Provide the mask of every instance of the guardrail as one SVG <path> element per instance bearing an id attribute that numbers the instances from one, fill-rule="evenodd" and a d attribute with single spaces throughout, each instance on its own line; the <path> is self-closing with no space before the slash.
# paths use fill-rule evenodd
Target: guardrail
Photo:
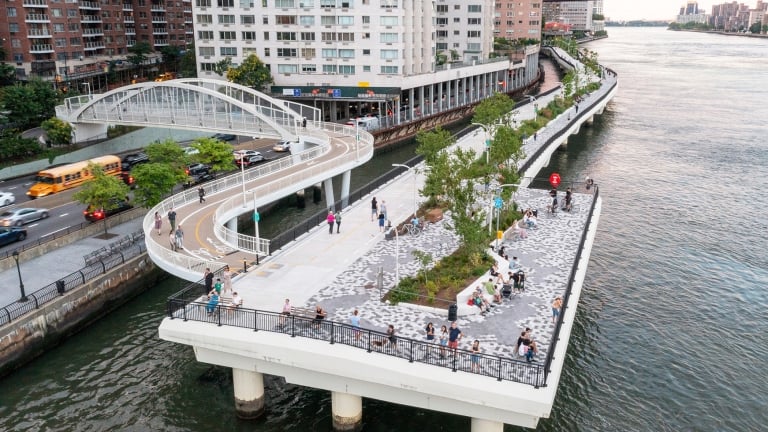
<path id="1" fill-rule="evenodd" d="M 0 325 L 5 325 L 31 311 L 39 308 L 58 297 L 78 287 L 135 257 L 144 253 L 146 249 L 143 243 L 133 243 L 123 250 L 115 252 L 76 271 L 61 279 L 27 295 L 28 300 L 24 302 L 16 301 L 0 309 Z M 127 236 L 138 241 L 139 237 L 135 233 Z"/>
<path id="2" fill-rule="evenodd" d="M 546 383 L 546 366 L 536 362 L 530 363 L 520 360 L 485 354 L 475 354 L 470 351 L 462 349 L 452 350 L 434 343 L 397 336 L 394 344 L 386 333 L 367 329 L 356 329 L 348 324 L 325 320 L 317 320 L 294 315 L 286 316 L 279 313 L 245 308 L 234 308 L 223 305 L 209 305 L 204 296 L 194 294 L 201 288 L 196 283 L 168 298 L 166 313 L 169 318 L 195 321 L 284 334 L 293 337 L 299 337 L 329 342 L 330 345 L 340 344 L 357 348 L 367 352 L 387 355 L 407 360 L 411 363 L 420 363 L 449 369 L 455 372 L 465 372 L 493 378 L 499 381 L 510 381 L 530 385 L 538 388 Z"/>
<path id="3" fill-rule="evenodd" d="M 21 252 L 32 248 L 37 247 L 85 228 L 91 225 L 91 222 L 84 222 L 77 225 L 70 226 L 51 234 L 39 237 L 36 241 L 32 242 L 26 243 L 20 247 L 0 253 L 3 259 L 11 257 L 14 251 Z"/>

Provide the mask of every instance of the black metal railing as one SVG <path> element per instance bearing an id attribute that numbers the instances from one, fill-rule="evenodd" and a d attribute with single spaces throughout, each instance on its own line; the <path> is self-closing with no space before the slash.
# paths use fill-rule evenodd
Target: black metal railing
<path id="1" fill-rule="evenodd" d="M 544 363 L 544 380 L 545 384 L 551 369 L 551 364 L 554 358 L 554 352 L 559 338 L 565 311 L 569 306 L 570 297 L 586 239 L 590 229 L 595 206 L 599 196 L 599 189 L 598 185 L 593 185 L 593 198 L 585 224 L 579 243 L 578 249 L 573 262 L 565 291 L 563 297 L 563 305 L 555 326 Z"/>
<path id="2" fill-rule="evenodd" d="M 120 265 L 146 252 L 146 248 L 143 242 L 131 244 L 123 250 L 116 250 L 110 255 L 105 257 L 46 286 L 27 295 L 28 300 L 24 302 L 18 301 L 0 308 L 0 325 L 5 325 L 31 311 L 39 308 L 58 297 L 78 287 Z"/>
<path id="3" fill-rule="evenodd" d="M 200 292 L 198 286 L 193 285 L 169 298 L 167 310 L 169 318 L 212 323 L 220 326 L 224 325 L 283 334 L 293 337 L 301 337 L 354 347 L 370 353 L 384 354 L 414 362 L 450 369 L 455 372 L 467 372 L 490 377 L 502 381 L 510 381 L 530 385 L 537 388 L 545 384 L 545 366 L 539 363 L 486 354 L 474 354 L 468 350 L 460 349 L 452 350 L 434 343 L 397 336 L 395 344 L 391 342 L 387 334 L 379 331 L 364 329 L 356 329 L 348 324 L 293 315 L 288 316 L 273 312 L 209 304 L 203 296 L 195 294 Z M 193 301 L 189 301 L 189 297 L 198 297 Z"/>
<path id="4" fill-rule="evenodd" d="M 0 259 L 11 258 L 13 251 L 21 252 L 65 236 L 85 228 L 93 224 L 90 222 L 85 222 L 77 225 L 70 226 L 57 232 L 42 236 L 32 242 L 28 242 L 21 246 L 15 249 L 2 252 L 0 252 Z"/>

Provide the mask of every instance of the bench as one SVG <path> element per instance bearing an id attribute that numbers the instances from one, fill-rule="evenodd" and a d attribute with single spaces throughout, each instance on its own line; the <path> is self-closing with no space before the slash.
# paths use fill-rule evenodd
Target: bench
<path id="1" fill-rule="evenodd" d="M 316 316 L 316 310 L 317 309 L 313 308 L 291 307 L 291 315 L 293 315 L 304 318 L 309 318 L 314 319 Z"/>

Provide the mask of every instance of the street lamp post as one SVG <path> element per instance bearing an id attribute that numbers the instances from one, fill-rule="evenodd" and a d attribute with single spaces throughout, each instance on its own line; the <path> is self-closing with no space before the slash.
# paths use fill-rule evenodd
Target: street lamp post
<path id="1" fill-rule="evenodd" d="M 87 90 L 88 94 L 90 100 L 91 98 L 92 93 L 91 90 L 91 84 L 88 82 L 84 82 L 80 84 L 82 85 L 80 86 L 86 86 L 87 88 Z"/>
<path id="2" fill-rule="evenodd" d="M 242 184 L 243 204 L 244 209 L 246 206 L 246 200 L 245 171 L 244 169 L 246 161 L 245 158 L 245 154 L 241 154 L 240 157 L 241 174 L 242 178 Z"/>
<path id="3" fill-rule="evenodd" d="M 20 287 L 21 297 L 19 301 L 24 302 L 28 301 L 28 299 L 25 293 L 24 286 L 21 275 L 20 271 L 19 260 L 19 253 L 16 249 L 12 254 L 16 264 L 18 275 Z"/>
<path id="4" fill-rule="evenodd" d="M 406 168 L 409 172 L 413 170 L 413 191 L 414 205 L 414 209 L 413 213 L 414 217 L 417 217 L 418 204 L 417 201 L 417 172 L 415 168 L 404 164 L 392 164 L 393 167 L 401 167 Z"/>
<path id="5" fill-rule="evenodd" d="M 518 187 L 521 185 L 519 184 L 502 184 L 497 187 L 496 190 L 499 191 L 499 194 L 504 187 Z M 499 227 L 499 221 L 501 212 L 501 208 L 498 208 L 498 213 L 496 221 L 496 230 L 498 233 Z M 496 243 L 496 250 L 498 250 L 498 243 L 499 239 L 497 234 Z"/>

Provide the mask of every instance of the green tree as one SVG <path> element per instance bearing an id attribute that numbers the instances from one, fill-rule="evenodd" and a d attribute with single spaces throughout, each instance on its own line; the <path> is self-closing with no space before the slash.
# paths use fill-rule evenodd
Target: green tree
<path id="1" fill-rule="evenodd" d="M 222 76 L 228 73 L 228 72 L 232 67 L 232 63 L 231 58 L 227 57 L 217 62 L 214 66 L 214 71 L 217 75 Z"/>
<path id="2" fill-rule="evenodd" d="M 186 179 L 186 175 L 184 171 L 177 168 L 166 163 L 149 162 L 135 166 L 131 171 L 136 184 L 136 188 L 134 192 L 135 200 L 139 205 L 146 208 L 150 208 L 156 205 L 162 201 L 163 197 L 171 193 L 175 186 Z"/>
<path id="3" fill-rule="evenodd" d="M 193 44 L 189 45 L 180 59 L 179 64 L 179 73 L 182 77 L 187 78 L 192 78 L 197 77 L 197 70 L 196 61 L 195 48 Z"/>
<path id="4" fill-rule="evenodd" d="M 759 34 L 761 30 L 762 25 L 758 22 L 751 24 L 749 28 L 749 32 L 755 34 Z"/>
<path id="5" fill-rule="evenodd" d="M 451 175 L 449 171 L 448 160 L 449 154 L 444 150 L 455 142 L 455 139 L 450 132 L 438 126 L 434 130 L 430 131 L 423 130 L 418 132 L 416 138 L 418 145 L 416 149 L 416 154 L 423 156 L 426 165 L 430 167 L 430 171 L 425 180 L 424 186 L 420 191 L 421 194 L 429 198 L 427 205 L 430 206 L 437 205 L 437 201 L 445 194 L 445 183 L 443 179 Z"/>
<path id="6" fill-rule="evenodd" d="M 45 131 L 51 143 L 55 145 L 67 145 L 71 144 L 73 129 L 72 125 L 56 117 L 53 117 L 41 123 L 41 128 Z"/>
<path id="7" fill-rule="evenodd" d="M 514 113 L 515 102 L 504 93 L 495 93 L 493 96 L 484 100 L 476 107 L 472 122 L 482 124 L 487 127 L 492 133 L 492 128 L 498 123 L 508 123 L 508 120 Z"/>
<path id="8" fill-rule="evenodd" d="M 262 89 L 265 85 L 274 83 L 274 81 L 270 71 L 264 63 L 254 53 L 245 58 L 240 66 L 227 69 L 226 76 L 229 81 L 251 88 L 258 90 Z"/>
<path id="9" fill-rule="evenodd" d="M 16 69 L 12 65 L 4 63 L 0 63 L 0 87 L 12 85 L 16 80 Z"/>
<path id="10" fill-rule="evenodd" d="M 223 141 L 212 138 L 198 138 L 190 145 L 200 152 L 192 157 L 196 161 L 210 166 L 212 171 L 217 172 L 233 170 L 233 146 Z"/>
<path id="11" fill-rule="evenodd" d="M 148 42 L 144 41 L 141 41 L 136 43 L 131 47 L 127 49 L 130 54 L 126 57 L 128 62 L 132 64 L 140 69 L 140 76 L 144 76 L 143 69 L 143 64 L 148 58 L 148 54 L 153 52 L 152 46 Z"/>
<path id="12" fill-rule="evenodd" d="M 144 150 L 149 158 L 150 162 L 167 164 L 183 172 L 186 161 L 184 152 L 177 142 L 171 139 L 168 139 L 163 141 L 156 141 L 147 145 Z"/>
<path id="13" fill-rule="evenodd" d="M 2 88 L 2 93 L 0 93 L 0 102 L 8 113 L 7 117 L 11 123 L 15 123 L 24 128 L 37 126 L 42 119 L 53 117 L 55 116 L 55 107 L 59 101 L 58 95 L 49 83 L 42 81 L 39 77 L 35 77 L 25 84 L 18 84 Z"/>
<path id="14" fill-rule="evenodd" d="M 43 150 L 37 140 L 33 139 L 22 138 L 20 132 L 14 129 L 5 129 L 0 134 L 0 163 L 8 162 L 16 160 L 23 160 L 29 157 L 42 153 Z"/>
<path id="15" fill-rule="evenodd" d="M 107 211 L 117 208 L 120 201 L 127 199 L 130 190 L 120 178 L 105 174 L 101 166 L 90 163 L 88 169 L 93 173 L 94 179 L 85 183 L 80 188 L 73 196 L 76 201 L 88 205 Z M 108 228 L 106 218 L 104 218 L 104 233 L 108 235 Z"/>
<path id="16" fill-rule="evenodd" d="M 170 45 L 161 47 L 160 51 L 162 58 L 163 63 L 165 64 L 166 68 L 174 72 L 177 72 L 179 67 L 179 62 L 182 56 L 181 51 L 184 46 Z"/>

